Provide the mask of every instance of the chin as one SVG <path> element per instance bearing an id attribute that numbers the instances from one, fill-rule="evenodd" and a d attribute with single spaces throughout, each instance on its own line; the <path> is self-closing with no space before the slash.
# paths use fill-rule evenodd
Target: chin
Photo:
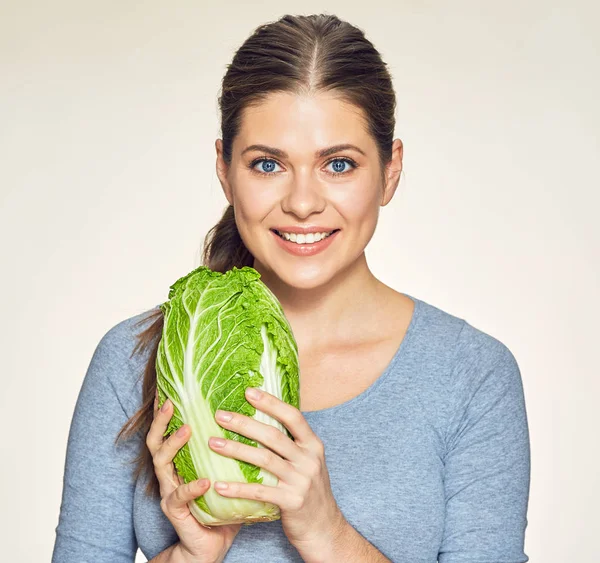
<path id="1" fill-rule="evenodd" d="M 314 269 L 307 269 L 299 268 L 296 275 L 291 275 L 287 272 L 281 276 L 279 276 L 281 280 L 289 286 L 301 290 L 309 290 L 317 288 L 326 284 L 330 278 L 321 268 L 314 272 Z"/>
<path id="2" fill-rule="evenodd" d="M 294 263 L 285 265 L 279 264 L 275 266 L 267 265 L 266 269 L 271 275 L 290 287 L 301 290 L 301 289 L 308 290 L 317 288 L 328 283 L 332 276 L 331 268 L 334 264 L 325 265 L 322 263 L 316 263 L 310 264 L 298 258 Z"/>

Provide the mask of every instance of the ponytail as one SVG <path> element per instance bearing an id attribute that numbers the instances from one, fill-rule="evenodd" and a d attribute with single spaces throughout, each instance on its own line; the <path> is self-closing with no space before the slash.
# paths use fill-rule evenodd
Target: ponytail
<path id="1" fill-rule="evenodd" d="M 205 239 L 202 263 L 212 270 L 224 273 L 234 267 L 253 266 L 254 258 L 243 242 L 239 233 L 235 220 L 234 207 L 230 204 L 223 214 L 219 222 L 210 229 Z"/>

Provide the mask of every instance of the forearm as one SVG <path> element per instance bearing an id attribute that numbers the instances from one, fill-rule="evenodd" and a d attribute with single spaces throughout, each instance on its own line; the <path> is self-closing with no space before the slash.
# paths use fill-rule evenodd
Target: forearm
<path id="1" fill-rule="evenodd" d="M 200 563 L 209 562 L 209 560 L 205 558 L 199 559 L 192 555 L 181 546 L 180 542 L 177 542 L 147 562 L 150 563 Z M 226 552 L 217 559 L 210 559 L 210 563 L 222 563 Z"/>
<path id="2" fill-rule="evenodd" d="M 165 550 L 160 553 L 155 557 L 148 561 L 148 563 L 182 563 L 177 557 L 177 553 L 178 543 L 175 543 Z"/>
<path id="3" fill-rule="evenodd" d="M 344 519 L 343 523 L 337 533 L 330 535 L 326 542 L 319 547 L 312 546 L 312 549 L 298 550 L 303 560 L 307 563 L 337 563 L 342 560 L 346 563 L 392 563 L 350 524 Z"/>

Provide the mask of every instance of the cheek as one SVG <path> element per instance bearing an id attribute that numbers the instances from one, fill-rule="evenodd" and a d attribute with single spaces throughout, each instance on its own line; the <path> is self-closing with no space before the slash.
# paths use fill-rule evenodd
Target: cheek
<path id="1" fill-rule="evenodd" d="M 262 189 L 258 186 L 253 186 L 250 182 L 241 189 L 235 190 L 234 206 L 236 209 L 236 217 L 249 224 L 263 219 L 273 205 L 273 199 L 267 190 Z"/>
<path id="2" fill-rule="evenodd" d="M 235 202 L 236 216 L 241 220 L 245 222 L 250 223 L 258 217 L 261 207 L 259 199 L 250 197 L 238 197 Z"/>
<path id="3" fill-rule="evenodd" d="M 235 217 L 239 233 L 245 244 L 252 254 L 256 256 L 261 254 L 260 247 L 264 236 L 263 232 L 265 229 L 264 223 L 265 219 L 272 210 L 276 200 L 274 197 L 273 190 L 265 189 L 267 186 L 246 179 L 243 183 L 236 184 L 234 190 L 234 203 Z"/>
<path id="4" fill-rule="evenodd" d="M 364 186 L 345 192 L 341 192 L 337 195 L 335 206 L 343 216 L 349 223 L 355 222 L 365 223 L 369 223 L 376 221 L 379 211 L 379 206 L 380 198 L 378 190 L 371 186 Z"/>

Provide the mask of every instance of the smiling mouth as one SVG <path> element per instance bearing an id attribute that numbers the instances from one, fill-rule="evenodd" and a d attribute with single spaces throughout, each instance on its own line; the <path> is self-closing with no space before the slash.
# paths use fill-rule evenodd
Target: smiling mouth
<path id="1" fill-rule="evenodd" d="M 335 229 L 330 232 L 325 236 L 318 235 L 320 236 L 316 240 L 316 233 L 293 233 L 290 239 L 290 234 L 286 233 L 286 237 L 279 231 L 275 229 L 271 229 L 276 235 L 287 242 L 292 242 L 300 245 L 309 244 L 313 244 L 324 240 L 330 237 L 341 229 Z M 310 239 L 306 238 L 308 234 L 312 235 Z"/>

